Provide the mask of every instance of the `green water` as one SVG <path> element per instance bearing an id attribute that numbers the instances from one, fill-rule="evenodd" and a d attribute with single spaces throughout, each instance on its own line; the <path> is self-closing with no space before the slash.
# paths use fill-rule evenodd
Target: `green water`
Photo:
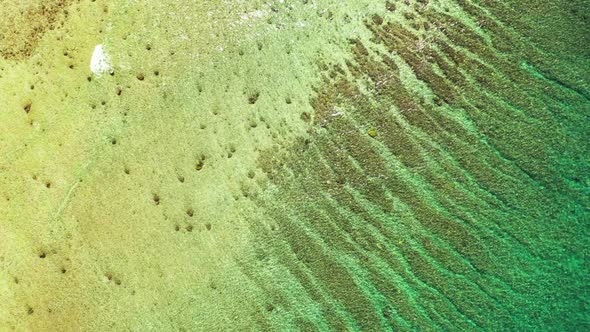
<path id="1" fill-rule="evenodd" d="M 215 1 L 201 2 L 49 1 L 42 10 L 38 1 L 8 1 L 2 12 L 0 48 L 0 236 L 0 331 L 584 331 L 589 329 L 590 180 L 590 3 L 586 1 L 345 1 Z M 88 67 L 93 48 L 104 44 L 113 72 L 91 73 Z"/>

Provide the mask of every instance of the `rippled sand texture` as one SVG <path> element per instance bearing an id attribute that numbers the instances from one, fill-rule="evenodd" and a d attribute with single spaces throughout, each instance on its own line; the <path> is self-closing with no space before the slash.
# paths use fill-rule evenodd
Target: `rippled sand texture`
<path id="1" fill-rule="evenodd" d="M 581 331 L 589 329 L 590 173 L 590 16 L 589 1 L 387 0 L 201 1 L 5 0 L 0 8 L 0 331 Z"/>

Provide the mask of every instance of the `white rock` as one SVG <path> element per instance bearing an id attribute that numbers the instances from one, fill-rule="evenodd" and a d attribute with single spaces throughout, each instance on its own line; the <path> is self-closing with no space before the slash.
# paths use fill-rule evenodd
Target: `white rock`
<path id="1" fill-rule="evenodd" d="M 110 71 L 112 68 L 110 61 L 110 59 L 106 53 L 105 54 L 104 48 L 102 44 L 98 44 L 95 48 L 91 58 L 90 67 L 91 70 L 95 75 L 100 76 L 102 73 Z"/>

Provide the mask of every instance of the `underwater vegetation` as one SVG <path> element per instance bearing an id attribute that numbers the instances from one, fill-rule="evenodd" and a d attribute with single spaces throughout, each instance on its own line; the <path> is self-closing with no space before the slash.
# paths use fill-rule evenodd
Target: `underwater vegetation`
<path id="1" fill-rule="evenodd" d="M 0 5 L 0 331 L 584 331 L 590 329 L 590 118 L 590 1 L 566 1 L 414 0 L 311 0 L 241 1 L 5 0 Z"/>

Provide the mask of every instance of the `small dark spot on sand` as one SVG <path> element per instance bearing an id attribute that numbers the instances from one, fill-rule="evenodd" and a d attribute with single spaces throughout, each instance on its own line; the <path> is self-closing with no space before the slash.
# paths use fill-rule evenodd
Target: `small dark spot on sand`
<path id="1" fill-rule="evenodd" d="M 376 14 L 372 16 L 372 18 L 373 22 L 377 25 L 379 25 L 383 24 L 383 18 L 380 16 Z"/>
<path id="2" fill-rule="evenodd" d="M 253 94 L 251 94 L 248 98 L 249 105 L 250 104 L 255 104 L 257 101 L 260 95 L 260 94 L 261 93 L 257 92 Z"/>
<path id="3" fill-rule="evenodd" d="M 300 117 L 304 122 L 309 123 L 311 120 L 311 115 L 307 112 L 303 112 Z"/>
<path id="4" fill-rule="evenodd" d="M 202 170 L 204 166 L 204 161 L 202 160 L 198 160 L 200 161 L 197 161 L 195 168 L 197 171 L 201 171 Z"/>

